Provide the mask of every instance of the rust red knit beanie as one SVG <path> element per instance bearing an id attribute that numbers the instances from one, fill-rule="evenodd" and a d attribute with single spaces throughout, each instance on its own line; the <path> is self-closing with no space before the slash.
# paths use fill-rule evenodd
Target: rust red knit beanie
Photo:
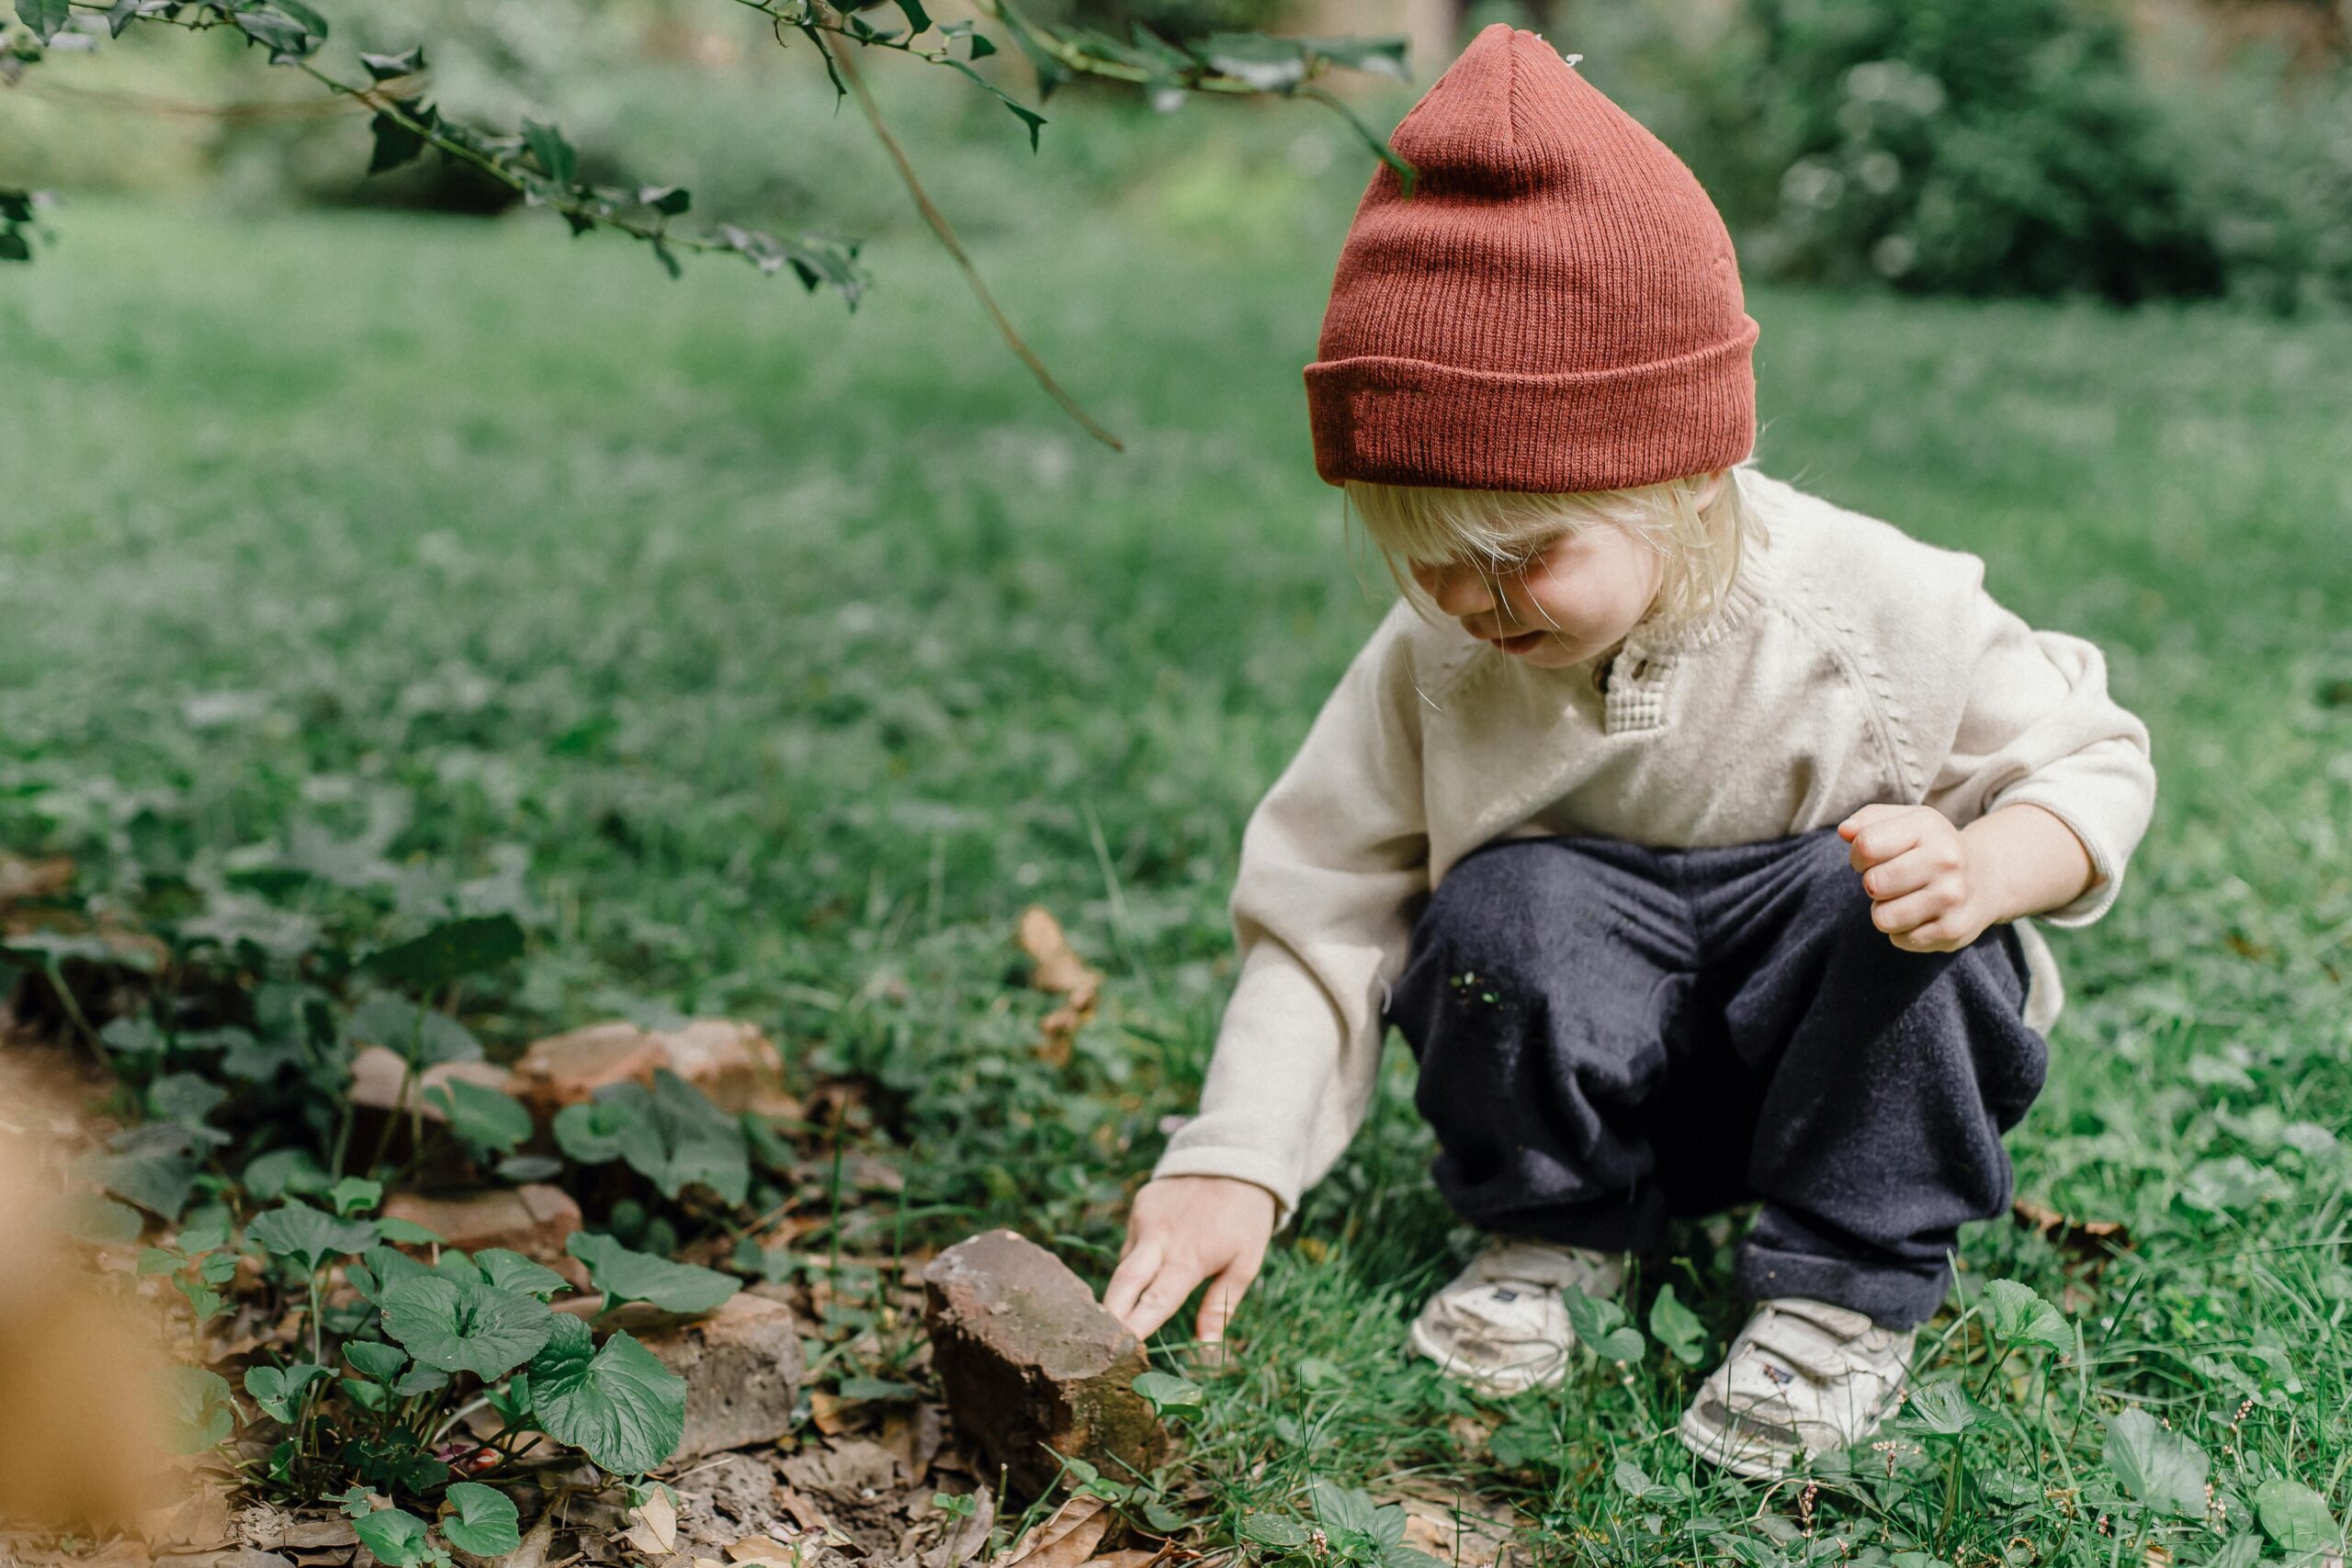
<path id="1" fill-rule="evenodd" d="M 1324 479 L 1548 492 L 1620 489 L 1714 469 L 1742 461 L 1754 446 L 1753 321 L 1747 314 L 1732 244 L 1720 216 L 1689 168 L 1535 34 L 1498 23 L 1484 29 L 1397 127 L 1391 143 L 1419 175 L 1409 200 L 1385 164 L 1365 191 L 1342 250 L 1315 362 L 1305 370 L 1318 472 Z"/>

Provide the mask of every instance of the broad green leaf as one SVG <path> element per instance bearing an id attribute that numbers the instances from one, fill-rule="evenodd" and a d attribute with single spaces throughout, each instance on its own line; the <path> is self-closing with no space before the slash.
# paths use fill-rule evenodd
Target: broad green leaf
<path id="1" fill-rule="evenodd" d="M 1149 1371 L 1137 1377 L 1132 1385 L 1136 1393 L 1142 1395 L 1163 1418 L 1182 1418 L 1200 1416 L 1204 1407 L 1204 1393 L 1199 1385 L 1181 1377 L 1156 1371 Z"/>
<path id="2" fill-rule="evenodd" d="M 518 1100 L 498 1089 L 457 1077 L 425 1089 L 423 1099 L 442 1111 L 453 1134 L 475 1154 L 504 1155 L 530 1137 L 534 1128 L 530 1112 Z"/>
<path id="3" fill-rule="evenodd" d="M 194 1072 L 166 1074 L 150 1084 L 146 1096 L 151 1113 L 166 1120 L 199 1124 L 228 1099 L 228 1089 Z"/>
<path id="4" fill-rule="evenodd" d="M 481 1061 L 482 1053 L 479 1041 L 457 1021 L 444 1014 L 393 997 L 377 997 L 361 1005 L 351 1016 L 348 1032 L 354 1041 L 384 1046 L 420 1066 L 447 1062 Z"/>
<path id="5" fill-rule="evenodd" d="M 393 1216 L 379 1219 L 376 1223 L 382 1240 L 406 1246 L 427 1246 L 443 1244 L 446 1239 L 428 1227 L 403 1218 Z"/>
<path id="6" fill-rule="evenodd" d="M 695 1314 L 714 1309 L 739 1292 L 741 1281 L 717 1271 L 629 1249 L 610 1236 L 580 1230 L 567 1240 L 566 1250 L 588 1267 L 594 1285 L 606 1295 L 608 1307 L 624 1300 L 647 1302 L 665 1312 Z"/>
<path id="7" fill-rule="evenodd" d="M 364 1546 L 388 1568 L 416 1568 L 427 1559 L 427 1525 L 421 1518 L 397 1508 L 385 1508 L 365 1515 L 355 1521 L 354 1528 Z"/>
<path id="8" fill-rule="evenodd" d="M 450 1379 L 448 1374 L 437 1369 L 413 1367 L 392 1386 L 394 1393 L 404 1398 L 435 1392 L 448 1386 Z"/>
<path id="9" fill-rule="evenodd" d="M 383 1190 L 381 1183 L 363 1178 L 346 1177 L 335 1182 L 325 1194 L 337 1214 L 345 1218 L 375 1207 L 381 1201 Z"/>
<path id="10" fill-rule="evenodd" d="M 400 54 L 360 52 L 358 58 L 373 81 L 380 82 L 422 73 L 427 67 L 422 46 L 414 46 Z"/>
<path id="11" fill-rule="evenodd" d="M 1959 1435 L 1976 1423 L 1984 1411 L 1954 1379 L 1915 1387 L 1903 1407 L 1906 1428 L 1925 1436 L 1948 1437 Z"/>
<path id="12" fill-rule="evenodd" d="M 1662 1284 L 1649 1312 L 1648 1324 L 1651 1334 L 1674 1358 L 1687 1365 L 1696 1365 L 1705 1357 L 1706 1337 L 1702 1323 L 1677 1297 L 1672 1283 Z"/>
<path id="13" fill-rule="evenodd" d="M 421 1363 L 449 1372 L 469 1371 L 487 1381 L 496 1380 L 541 1351 L 556 1330 L 557 1315 L 543 1302 L 526 1294 L 430 1274 L 385 1285 L 379 1296 L 385 1332 Z"/>
<path id="14" fill-rule="evenodd" d="M 576 152 L 557 127 L 526 118 L 522 125 L 526 143 L 548 178 L 560 186 L 573 183 L 576 171 Z M 519 931 L 517 927 L 516 952 L 520 951 Z"/>
<path id="15" fill-rule="evenodd" d="M 2038 1344 L 2062 1352 L 2073 1348 L 2074 1334 L 2058 1309 L 2025 1285 L 2010 1280 L 1994 1280 L 1984 1288 L 1987 1324 L 1996 1338 L 2009 1344 Z"/>
<path id="16" fill-rule="evenodd" d="M 290 1193 L 315 1194 L 324 1192 L 332 1181 L 311 1150 L 297 1147 L 277 1149 L 258 1156 L 246 1165 L 241 1180 L 251 1197 L 265 1201 L 273 1201 Z"/>
<path id="17" fill-rule="evenodd" d="M 523 930 L 511 915 L 502 914 L 460 919 L 443 923 L 409 941 L 372 953 L 362 964 L 371 974 L 425 991 L 436 989 L 457 979 L 494 969 L 520 956 L 526 948 Z M 526 136 L 536 152 L 542 143 L 529 134 L 533 122 L 526 121 Z M 568 161 L 564 174 L 553 176 L 568 183 L 571 177 Z M 540 127 L 538 130 L 552 135 L 551 128 Z"/>
<path id="18" fill-rule="evenodd" d="M 545 1298 L 569 1288 L 569 1281 L 561 1275 L 506 1248 L 488 1248 L 473 1255 L 472 1261 L 493 1288 Z"/>
<path id="19" fill-rule="evenodd" d="M 350 1340 L 342 1347 L 345 1359 L 362 1375 L 379 1382 L 386 1382 L 391 1379 L 408 1360 L 408 1354 L 398 1347 L 372 1341 Z"/>
<path id="20" fill-rule="evenodd" d="M 75 1238 L 95 1246 L 119 1245 L 137 1240 L 146 1223 L 136 1209 L 95 1192 L 78 1191 L 68 1195 L 70 1232 Z"/>
<path id="21" fill-rule="evenodd" d="M 1606 1336 L 1625 1320 L 1623 1309 L 1615 1302 L 1592 1298 L 1579 1287 L 1570 1284 L 1562 1291 L 1562 1297 L 1573 1330 L 1578 1338 L 1589 1345 Z"/>
<path id="22" fill-rule="evenodd" d="M 675 1450 L 684 1434 L 685 1383 L 625 1332 L 613 1334 L 602 1348 L 592 1349 L 593 1337 L 586 1325 L 569 1315 L 554 1314 L 555 1332 L 528 1369 L 535 1418 L 550 1436 L 582 1450 L 602 1468 L 621 1475 L 641 1474 L 664 1461 Z"/>
<path id="23" fill-rule="evenodd" d="M 1677 1495 L 1671 1489 L 1660 1485 L 1639 1466 L 1629 1460 L 1618 1460 L 1612 1467 L 1611 1475 L 1614 1484 L 1623 1492 L 1639 1501 L 1654 1504 L 1661 1504 L 1673 1501 Z"/>
<path id="24" fill-rule="evenodd" d="M 442 1533 L 451 1544 L 476 1556 L 493 1557 L 515 1551 L 520 1543 L 518 1515 L 513 1501 L 490 1486 L 471 1482 L 454 1482 L 445 1493 L 447 1508 L 440 1522 Z"/>
<path id="25" fill-rule="evenodd" d="M 169 1222 L 176 1220 L 186 1207 L 203 1161 L 196 1153 L 190 1129 L 180 1123 L 154 1123 L 132 1129 L 112 1141 L 112 1152 L 85 1157 L 79 1168 L 88 1179 L 111 1193 Z"/>
<path id="26" fill-rule="evenodd" d="M 1306 1546 L 1311 1539 L 1311 1529 L 1302 1521 L 1285 1516 L 1261 1512 L 1248 1515 L 1242 1519 L 1239 1532 L 1244 1539 L 1254 1543 L 1282 1550 L 1295 1550 Z"/>
<path id="27" fill-rule="evenodd" d="M 16 0 L 16 10 L 19 18 L 46 44 L 67 24 L 71 17 L 71 0 Z"/>
<path id="28" fill-rule="evenodd" d="M 2188 1518 L 2202 1518 L 2206 1510 L 2205 1486 L 2209 1472 L 2209 1459 L 2196 1444 L 2160 1425 L 2146 1410 L 2134 1407 L 2110 1419 L 2104 1451 L 2106 1464 L 2127 1493 L 2157 1511 Z"/>
<path id="29" fill-rule="evenodd" d="M 1323 1478 L 1316 1478 L 1308 1483 L 1308 1495 L 1317 1519 L 1328 1529 L 1356 1530 L 1369 1537 L 1374 1534 L 1375 1506 L 1364 1493 Z"/>
<path id="30" fill-rule="evenodd" d="M 328 1369 L 314 1363 L 300 1362 L 282 1368 L 257 1366 L 248 1368 L 243 1376 L 243 1388 L 267 1416 L 283 1423 L 293 1423 L 303 1393 L 311 1382 L 327 1375 Z"/>
<path id="31" fill-rule="evenodd" d="M 564 1107 L 555 1117 L 553 1128 L 558 1144 L 571 1158 L 588 1165 L 621 1158 L 653 1181 L 665 1196 L 676 1199 L 689 1184 L 704 1184 L 730 1203 L 741 1204 L 748 1195 L 751 1172 L 746 1141 L 740 1122 L 718 1111 L 698 1090 L 666 1070 L 657 1070 L 651 1090 L 632 1081 L 606 1087 L 592 1102 Z"/>
<path id="32" fill-rule="evenodd" d="M 364 1252 L 378 1242 L 379 1230 L 373 1223 L 338 1218 L 290 1199 L 279 1207 L 256 1216 L 247 1226 L 247 1238 L 272 1256 L 292 1259 L 307 1273 L 315 1272 L 327 1259 L 338 1256 Z"/>
<path id="33" fill-rule="evenodd" d="M 2252 1498 L 2263 1529 L 2283 1551 L 2304 1554 L 2339 1544 L 2342 1531 L 2320 1494 L 2292 1478 L 2281 1476 L 2267 1480 L 2255 1489 Z"/>
<path id="34" fill-rule="evenodd" d="M 203 1368 L 175 1365 L 164 1370 L 164 1420 L 173 1451 L 186 1455 L 201 1451 L 225 1441 L 234 1427 L 234 1407 L 229 1384 L 217 1373 Z"/>

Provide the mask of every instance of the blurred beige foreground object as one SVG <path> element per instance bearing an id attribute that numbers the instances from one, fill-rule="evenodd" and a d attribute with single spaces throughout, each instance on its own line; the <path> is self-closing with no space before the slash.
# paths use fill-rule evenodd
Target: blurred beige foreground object
<path id="1" fill-rule="evenodd" d="M 124 1306 L 107 1292 L 64 1234 L 65 1208 L 55 1165 L 42 1159 L 40 1108 L 55 1103 L 0 1035 L 0 1521 L 19 1526 L 108 1528 L 128 1525 L 143 1507 L 153 1506 L 168 1467 L 157 1403 L 161 1382 L 160 1326 Z"/>

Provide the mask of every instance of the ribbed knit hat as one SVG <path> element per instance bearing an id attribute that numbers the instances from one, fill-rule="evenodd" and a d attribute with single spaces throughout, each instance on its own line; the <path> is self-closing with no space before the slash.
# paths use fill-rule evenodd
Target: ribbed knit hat
<path id="1" fill-rule="evenodd" d="M 1754 446 L 1753 321 L 1747 315 L 1733 248 L 1720 216 L 1689 168 L 1535 34 L 1496 23 L 1484 29 L 1398 126 L 1390 141 L 1419 176 L 1409 199 L 1385 164 L 1367 186 L 1342 250 L 1315 362 L 1305 370 L 1318 473 L 1333 485 L 1352 479 L 1410 485 L 1550 492 L 1620 489 L 1724 468 L 1743 460 Z"/>

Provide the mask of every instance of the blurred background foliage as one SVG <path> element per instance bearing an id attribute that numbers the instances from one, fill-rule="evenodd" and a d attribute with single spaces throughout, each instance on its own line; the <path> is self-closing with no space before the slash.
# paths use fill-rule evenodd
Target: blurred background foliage
<path id="1" fill-rule="evenodd" d="M 1123 34 L 1139 25 L 1173 36 L 1251 27 L 1295 32 L 1411 30 L 1423 86 L 1442 62 L 1436 45 L 1498 19 L 1539 29 L 1692 164 L 1726 214 L 1751 276 L 1928 293 L 2098 297 L 2117 302 L 2218 296 L 2279 311 L 2352 303 L 2352 70 L 2346 63 L 2347 0 L 1039 0 L 1039 16 Z M 916 221 L 854 114 L 838 112 L 806 45 L 779 50 L 757 16 L 715 0 L 418 0 L 399 8 L 335 11 L 337 47 L 393 50 L 425 41 L 440 101 L 455 113 L 511 124 L 526 115 L 560 121 L 582 150 L 583 178 L 690 186 L 701 214 L 874 238 Z M 141 37 L 47 62 L 0 94 L 0 182 L 72 192 L 133 189 L 245 208 L 290 203 L 499 210 L 511 196 L 435 161 L 371 182 L 359 120 L 226 37 Z M 945 73 L 893 59 L 874 73 L 891 114 L 956 221 L 979 234 L 1035 220 L 1045 204 L 1127 201 L 1141 188 L 1247 227 L 1313 203 L 1304 186 L 1362 161 L 1342 133 L 1294 105 L 1193 103 L 1159 116 L 1132 95 L 1073 86 L 1051 100 L 1046 149 L 1034 162 L 1002 109 Z M 1414 93 L 1368 77 L 1348 85 L 1375 125 L 1393 124 Z M 1027 72 L 1009 50 L 989 67 L 1029 96 Z"/>

